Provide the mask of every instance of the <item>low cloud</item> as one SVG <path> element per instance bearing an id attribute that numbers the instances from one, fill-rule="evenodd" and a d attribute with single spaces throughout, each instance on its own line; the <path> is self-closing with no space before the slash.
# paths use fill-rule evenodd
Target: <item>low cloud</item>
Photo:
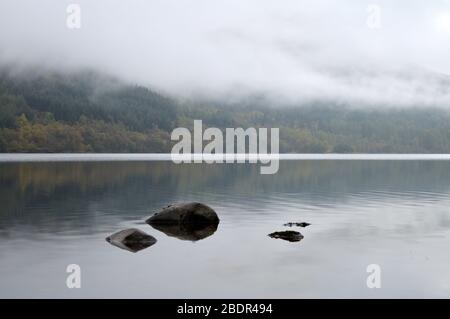
<path id="1" fill-rule="evenodd" d="M 366 105 L 407 106 L 427 105 L 447 107 L 450 103 L 450 58 L 450 1 L 386 1 L 368 2 L 362 1 L 288 0 L 284 1 L 262 0 L 149 0 L 121 1 L 117 0 L 77 1 L 81 8 L 81 28 L 72 30 L 66 27 L 66 8 L 72 2 L 56 0 L 31 1 L 19 0 L 3 0 L 0 4 L 0 62 L 21 65 L 36 65 L 58 69 L 70 70 L 87 67 L 114 74 L 134 83 L 150 86 L 181 97 L 227 98 L 250 94 L 261 94 L 288 103 L 303 103 L 320 100 Z"/>

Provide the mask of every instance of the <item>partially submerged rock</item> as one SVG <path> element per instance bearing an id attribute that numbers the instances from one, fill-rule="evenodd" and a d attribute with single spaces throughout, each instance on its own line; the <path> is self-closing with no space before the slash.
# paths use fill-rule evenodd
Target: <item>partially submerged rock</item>
<path id="1" fill-rule="evenodd" d="M 290 222 L 283 225 L 285 226 L 292 227 L 296 226 L 299 227 L 303 227 L 303 228 L 308 226 L 312 224 L 304 222 L 303 222 Z"/>
<path id="2" fill-rule="evenodd" d="M 182 224 L 152 224 L 151 226 L 156 229 L 164 233 L 168 236 L 177 238 L 181 240 L 196 241 L 206 238 L 214 234 L 217 229 L 218 224 L 193 224 L 186 223 Z"/>
<path id="3" fill-rule="evenodd" d="M 215 211 L 207 205 L 201 203 L 193 202 L 191 203 L 187 203 L 172 205 L 170 205 L 163 209 L 146 220 L 147 223 L 153 226 L 158 225 L 188 225 L 186 224 L 195 225 L 219 225 L 219 219 Z"/>
<path id="4" fill-rule="evenodd" d="M 115 233 L 107 237 L 106 240 L 111 244 L 122 249 L 130 251 L 135 253 L 141 250 L 149 247 L 155 244 L 158 241 L 153 237 L 138 229 L 132 228 L 130 229 L 126 229 Z"/>
<path id="5" fill-rule="evenodd" d="M 277 239 L 281 239 L 292 242 L 298 242 L 304 238 L 302 234 L 298 232 L 294 231 L 282 231 L 278 232 L 275 232 L 268 235 L 269 237 Z"/>

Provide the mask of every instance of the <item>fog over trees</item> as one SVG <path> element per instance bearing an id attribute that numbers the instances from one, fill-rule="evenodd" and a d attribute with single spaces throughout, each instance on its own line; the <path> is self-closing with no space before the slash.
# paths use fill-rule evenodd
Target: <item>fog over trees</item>
<path id="1" fill-rule="evenodd" d="M 41 71 L 30 76 L 13 75 L 5 69 L 1 72 L 0 89 L 0 151 L 5 152 L 170 152 L 172 145 L 170 134 L 173 129 L 180 126 L 192 129 L 194 119 L 202 119 L 205 126 L 224 129 L 228 127 L 280 127 L 280 152 L 315 153 L 335 152 L 340 153 L 450 153 L 450 111 L 440 108 L 421 107 L 409 108 L 360 108 L 350 105 L 336 105 L 330 102 L 316 102 L 300 106 L 279 104 L 260 96 L 253 96 L 234 104 L 227 101 L 181 100 L 161 94 L 141 86 L 131 85 L 109 76 L 91 71 L 85 71 L 69 74 Z"/>

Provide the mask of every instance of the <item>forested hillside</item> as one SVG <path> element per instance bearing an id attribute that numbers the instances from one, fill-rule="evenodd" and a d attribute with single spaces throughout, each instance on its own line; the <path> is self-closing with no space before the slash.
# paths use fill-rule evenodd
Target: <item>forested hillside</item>
<path id="1" fill-rule="evenodd" d="M 419 108 L 370 108 L 358 106 L 336 106 L 323 103 L 303 106 L 268 105 L 260 100 L 247 101 L 242 105 L 213 102 L 181 102 L 141 86 L 129 85 L 111 77 L 89 71 L 68 74 L 41 71 L 37 72 L 14 74 L 3 68 L 0 72 L 0 152 L 170 152 L 171 147 L 170 134 L 173 128 L 180 126 L 191 128 L 194 119 L 202 119 L 205 126 L 225 127 L 280 127 L 280 152 L 315 153 L 335 152 L 340 153 L 360 152 L 367 153 L 450 153 L 450 112 L 442 109 Z"/>

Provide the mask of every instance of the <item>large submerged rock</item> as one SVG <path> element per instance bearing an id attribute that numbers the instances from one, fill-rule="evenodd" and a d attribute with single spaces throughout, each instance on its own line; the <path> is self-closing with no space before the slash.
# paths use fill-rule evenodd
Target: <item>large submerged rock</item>
<path id="1" fill-rule="evenodd" d="M 214 210 L 208 206 L 201 203 L 193 202 L 191 203 L 186 203 L 170 205 L 163 209 L 146 220 L 147 223 L 153 226 L 162 225 L 188 225 L 194 228 L 207 225 L 219 225 L 219 220 L 218 216 Z"/>
<path id="2" fill-rule="evenodd" d="M 166 207 L 146 220 L 146 222 L 154 228 L 164 233 L 169 236 L 184 240 L 195 241 L 203 239 L 212 235 L 217 229 L 220 220 L 214 210 L 208 206 L 201 203 L 194 202 L 171 205 Z"/>
<path id="3" fill-rule="evenodd" d="M 291 242 L 298 242 L 304 238 L 304 237 L 301 233 L 294 231 L 281 231 L 277 232 L 274 232 L 268 235 L 269 237 L 277 239 L 282 239 Z"/>
<path id="4" fill-rule="evenodd" d="M 138 229 L 133 228 L 129 229 L 126 229 L 115 233 L 107 237 L 106 241 L 115 246 L 120 248 L 134 253 L 154 245 L 157 241 L 155 238 Z"/>

